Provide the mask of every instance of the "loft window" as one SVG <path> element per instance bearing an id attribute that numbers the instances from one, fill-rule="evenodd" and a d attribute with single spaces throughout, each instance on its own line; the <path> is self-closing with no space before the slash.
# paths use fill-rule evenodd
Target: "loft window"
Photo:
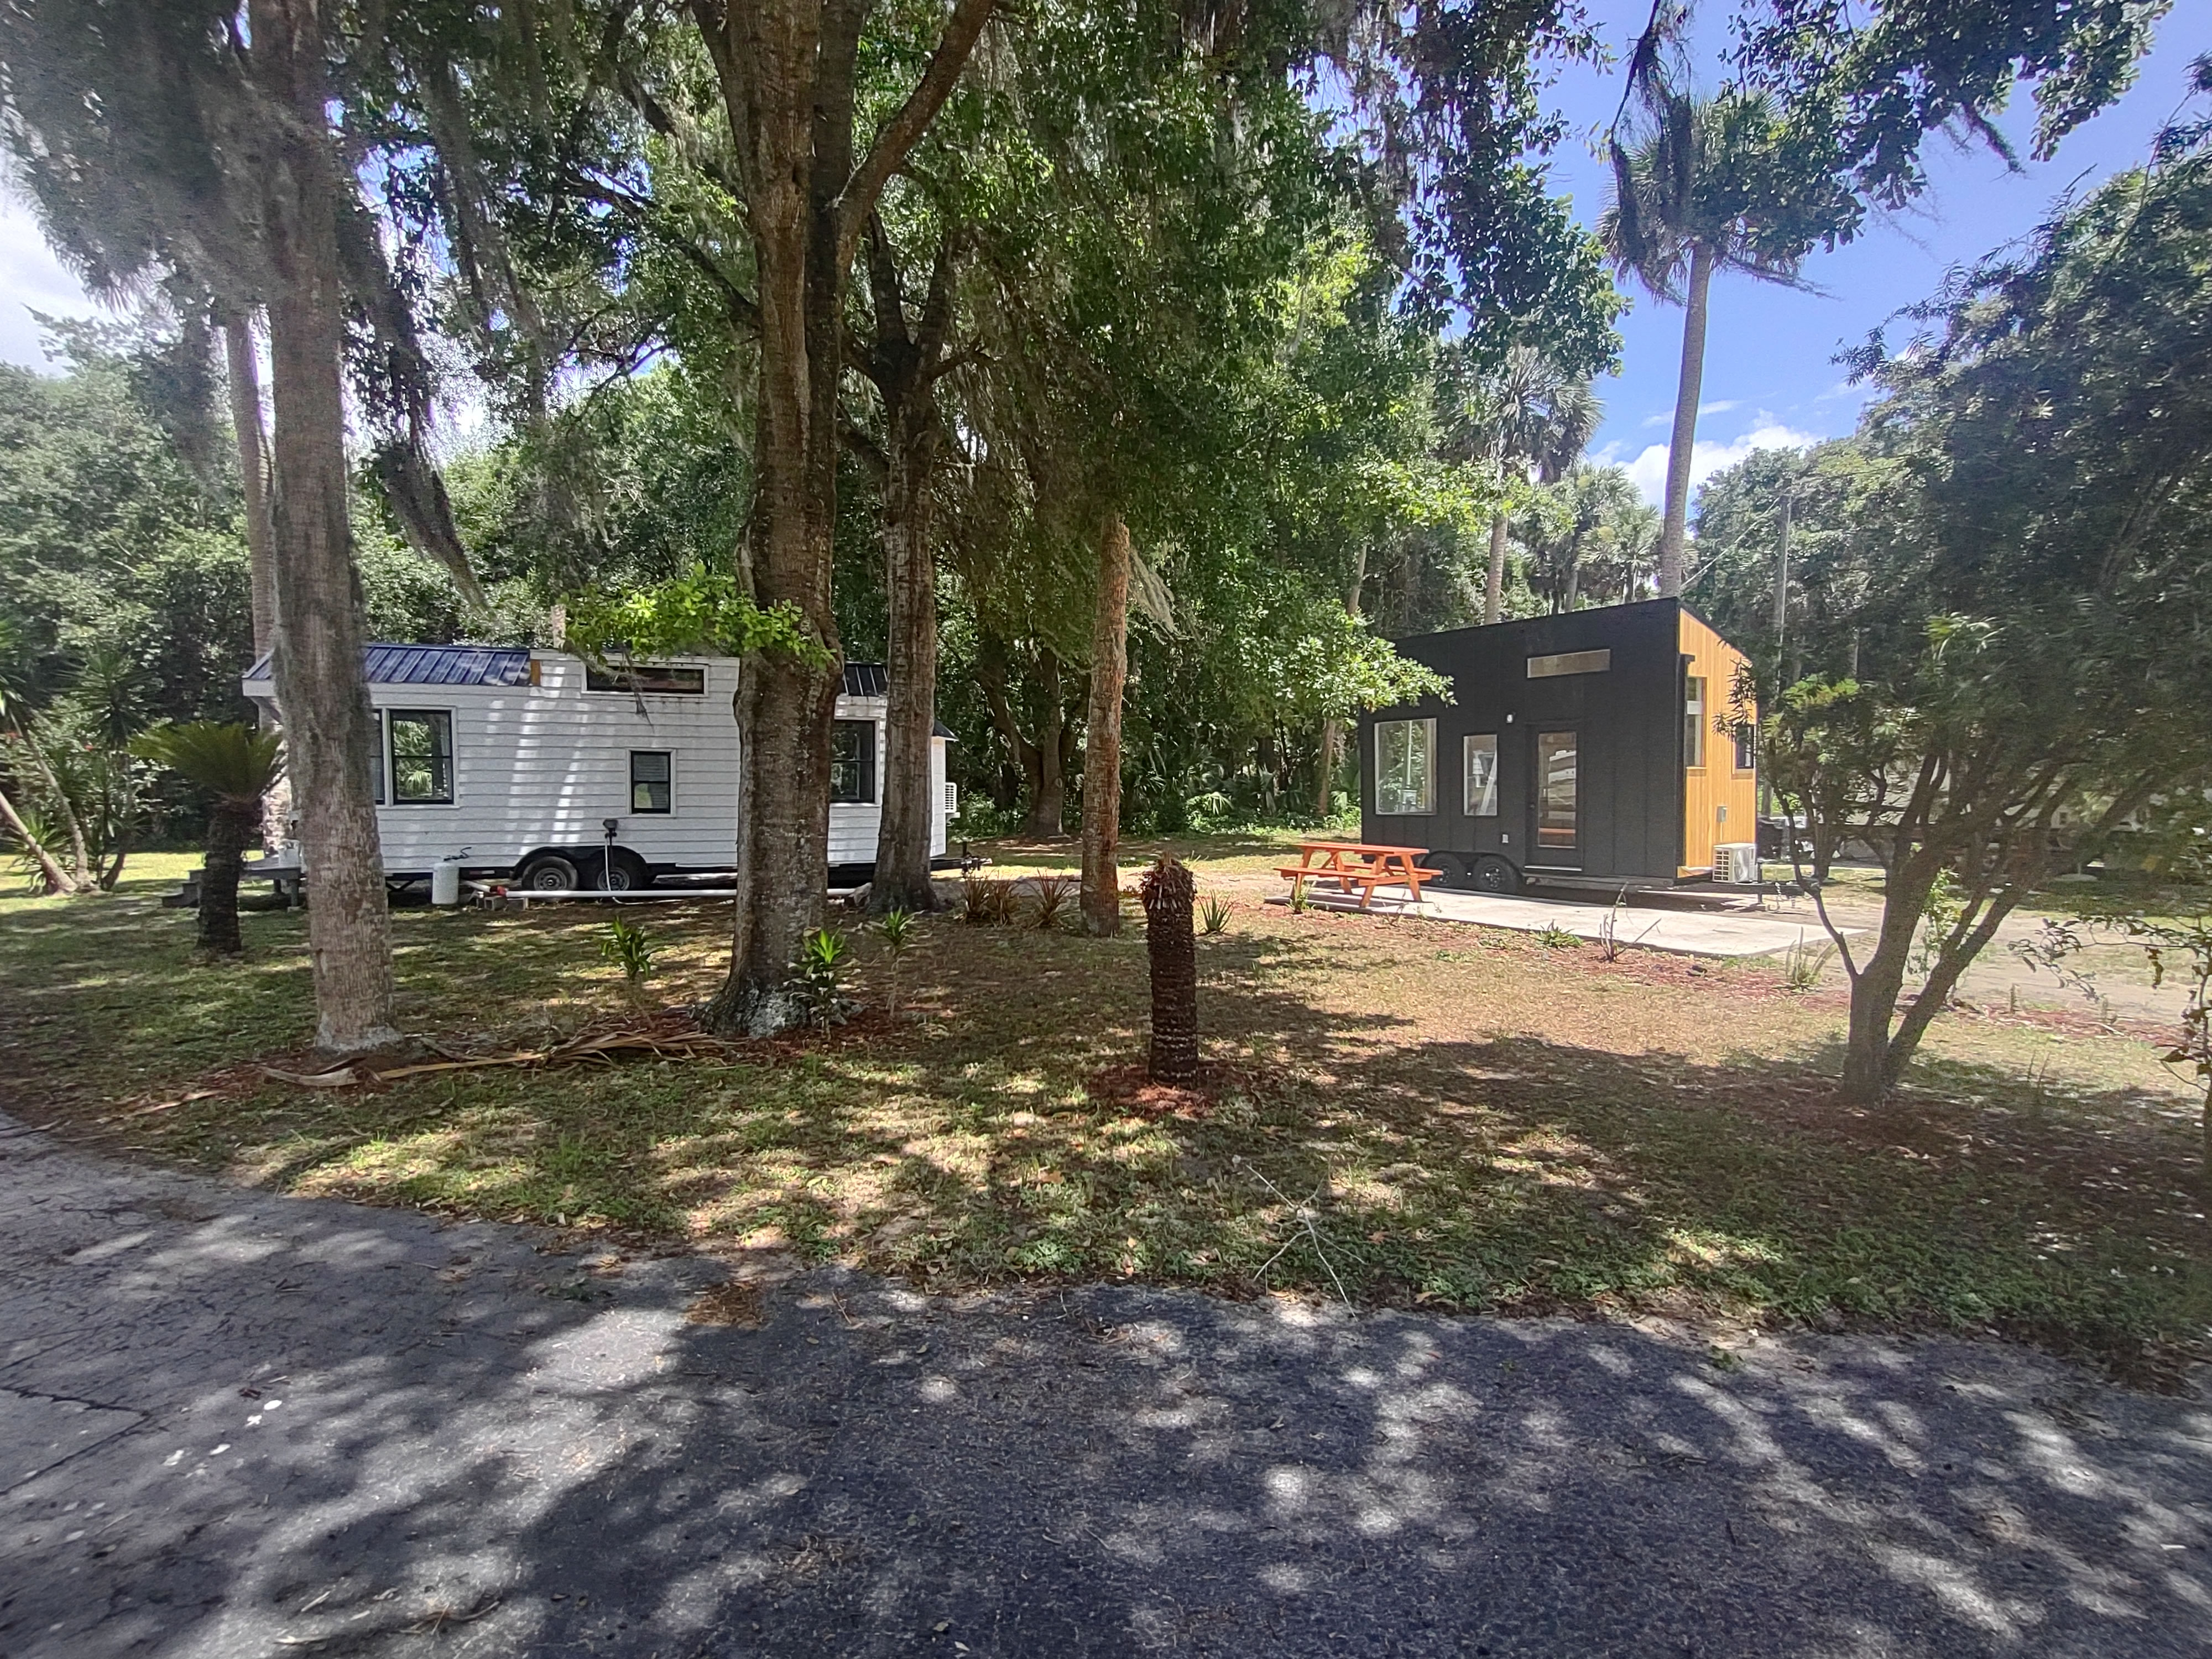
<path id="1" fill-rule="evenodd" d="M 830 802 L 834 805 L 872 805 L 876 800 L 876 726 L 872 720 L 836 720 L 832 729 Z"/>
<path id="2" fill-rule="evenodd" d="M 1468 735 L 1463 741 L 1464 762 L 1464 811 L 1471 817 L 1496 817 L 1498 811 L 1498 737 L 1494 734 Z"/>
<path id="3" fill-rule="evenodd" d="M 1434 719 L 1379 721 L 1376 726 L 1376 811 L 1381 816 L 1425 815 L 1433 812 L 1435 724 Z"/>
<path id="4" fill-rule="evenodd" d="M 672 754 L 668 751 L 630 751 L 630 811 L 634 814 L 666 815 L 672 811 Z"/>
<path id="5" fill-rule="evenodd" d="M 1749 722 L 1736 724 L 1734 729 L 1734 768 L 1739 771 L 1750 771 L 1755 769 L 1757 746 L 1757 727 Z"/>
<path id="6" fill-rule="evenodd" d="M 1527 677 L 1530 679 L 1610 672 L 1610 649 L 1601 649 L 1534 656 L 1527 659 Z"/>
<path id="7" fill-rule="evenodd" d="M 448 711 L 394 710 L 388 712 L 391 794 L 393 804 L 451 804 L 454 801 L 452 714 Z"/>
<path id="8" fill-rule="evenodd" d="M 1684 745 L 1685 766 L 1693 769 L 1701 768 L 1705 764 L 1705 722 L 1706 680 L 1701 677 L 1687 677 L 1685 705 L 1685 729 Z"/>
<path id="9" fill-rule="evenodd" d="M 703 668 L 624 663 L 602 666 L 586 664 L 586 690 L 600 692 L 687 695 L 705 695 L 707 673 Z"/>

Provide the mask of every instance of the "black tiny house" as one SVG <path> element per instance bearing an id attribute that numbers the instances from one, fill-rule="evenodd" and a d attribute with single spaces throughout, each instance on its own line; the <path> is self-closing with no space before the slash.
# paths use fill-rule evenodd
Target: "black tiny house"
<path id="1" fill-rule="evenodd" d="M 1395 641 L 1399 652 L 1449 678 L 1453 698 L 1374 711 L 1359 722 L 1362 841 L 1428 848 L 1426 864 L 1443 872 L 1443 884 L 1510 892 L 1523 884 L 1664 884 L 1713 875 L 1716 846 L 1755 839 L 1756 775 L 1750 728 L 1756 712 L 1729 708 L 1741 654 L 1674 598 L 1441 632 Z"/>

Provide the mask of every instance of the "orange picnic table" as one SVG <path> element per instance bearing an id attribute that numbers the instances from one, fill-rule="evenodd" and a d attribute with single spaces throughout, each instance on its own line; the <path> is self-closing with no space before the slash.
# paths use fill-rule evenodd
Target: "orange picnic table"
<path id="1" fill-rule="evenodd" d="M 1421 901 L 1421 882 L 1441 872 L 1420 867 L 1418 861 L 1428 849 L 1365 843 L 1316 841 L 1300 842 L 1301 861 L 1297 866 L 1279 866 L 1278 873 L 1291 880 L 1293 898 L 1302 894 L 1306 881 L 1333 883 L 1340 891 L 1361 890 L 1361 909 L 1370 908 L 1376 888 L 1388 884 L 1405 884 L 1417 906 Z"/>

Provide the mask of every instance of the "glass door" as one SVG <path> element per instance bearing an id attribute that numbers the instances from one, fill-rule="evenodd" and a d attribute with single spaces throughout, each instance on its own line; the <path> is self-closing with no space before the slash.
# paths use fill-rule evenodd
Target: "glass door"
<path id="1" fill-rule="evenodd" d="M 1574 732 L 1540 732 L 1535 737 L 1534 863 L 1578 866 L 1577 739 Z"/>

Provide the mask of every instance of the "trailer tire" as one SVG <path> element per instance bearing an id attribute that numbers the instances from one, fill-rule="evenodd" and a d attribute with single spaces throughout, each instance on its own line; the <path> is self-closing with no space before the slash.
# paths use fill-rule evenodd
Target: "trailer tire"
<path id="1" fill-rule="evenodd" d="M 1475 860 L 1471 872 L 1471 885 L 1474 890 L 1503 896 L 1517 895 L 1522 884 L 1519 871 L 1507 860 L 1496 854 L 1486 854 Z"/>
<path id="2" fill-rule="evenodd" d="M 652 872 L 641 858 L 625 849 L 618 848 L 592 861 L 598 867 L 593 870 L 591 885 L 599 890 L 618 892 L 641 890 L 653 884 Z"/>
<path id="3" fill-rule="evenodd" d="M 525 890 L 544 891 L 574 890 L 581 885 L 575 864 L 562 855 L 548 854 L 530 860 L 519 873 L 515 885 Z"/>
<path id="4" fill-rule="evenodd" d="M 1429 852 L 1424 855 L 1423 862 L 1436 870 L 1437 875 L 1427 884 L 1449 890 L 1468 890 L 1474 886 L 1467 860 L 1461 855 L 1449 853 Z"/>

